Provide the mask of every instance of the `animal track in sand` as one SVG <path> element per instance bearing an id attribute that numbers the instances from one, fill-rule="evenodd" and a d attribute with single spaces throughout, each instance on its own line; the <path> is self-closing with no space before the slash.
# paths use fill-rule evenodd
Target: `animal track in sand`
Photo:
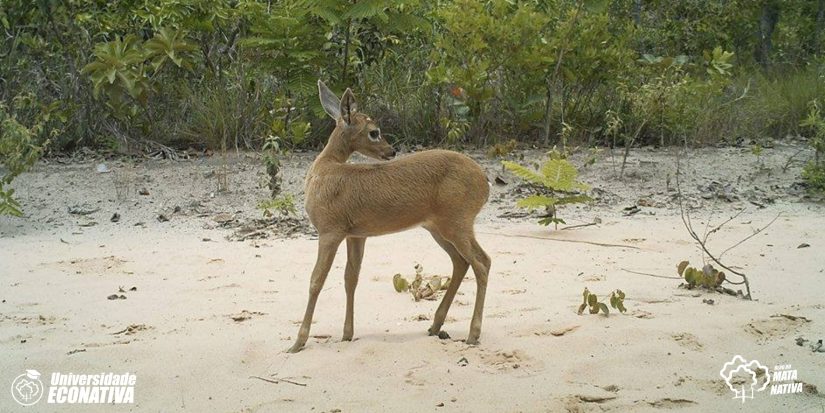
<path id="1" fill-rule="evenodd" d="M 130 273 L 132 272 L 120 270 L 128 261 L 122 258 L 114 256 L 104 256 L 106 257 L 84 258 L 80 258 L 69 260 L 63 260 L 51 263 L 44 263 L 45 266 L 55 266 L 63 269 L 70 273 L 82 275 L 110 275 L 114 272 L 119 270 L 123 273 Z"/>
<path id="2" fill-rule="evenodd" d="M 610 394 L 597 395 L 579 394 L 562 397 L 563 398 L 558 399 L 562 404 L 566 412 L 573 413 L 596 412 L 604 411 L 605 409 L 609 409 L 613 406 L 604 406 L 602 405 L 616 399 L 617 396 Z"/>
<path id="3" fill-rule="evenodd" d="M 703 349 L 703 345 L 699 342 L 697 337 L 690 333 L 684 332 L 682 333 L 673 334 L 671 337 L 681 346 L 694 351 L 699 351 Z"/>
<path id="4" fill-rule="evenodd" d="M 511 372 L 525 374 L 531 374 L 541 369 L 541 364 L 528 355 L 525 351 L 517 349 L 513 350 L 488 350 L 481 347 L 463 347 L 453 348 L 451 352 L 455 353 L 456 361 L 464 357 L 467 361 L 467 366 L 478 368 L 483 372 L 491 374 L 499 374 L 505 372 Z"/>
<path id="5" fill-rule="evenodd" d="M 810 320 L 804 317 L 782 314 L 778 314 L 766 319 L 755 320 L 743 326 L 745 330 L 755 336 L 759 339 L 764 340 L 780 337 L 784 337 L 793 332 L 795 332 L 801 327 L 810 322 Z"/>
<path id="6" fill-rule="evenodd" d="M 520 331 L 522 332 L 517 333 L 517 337 L 531 337 L 535 336 L 544 337 L 549 336 L 560 337 L 571 333 L 577 330 L 581 326 L 572 324 L 563 326 L 551 328 L 545 328 L 542 326 L 538 328 L 531 328 Z"/>
<path id="7" fill-rule="evenodd" d="M 10 321 L 17 325 L 40 325 L 42 326 L 55 324 L 59 320 L 66 320 L 63 318 L 59 318 L 54 316 L 34 315 L 23 316 L 5 315 L 0 315 L 0 324 L 6 321 Z"/>
<path id="8" fill-rule="evenodd" d="M 117 345 L 130 344 L 131 342 L 141 340 L 135 337 L 140 332 L 148 331 L 153 329 L 153 327 L 142 324 L 132 324 L 118 331 L 110 333 L 108 333 L 120 339 L 114 341 L 105 343 L 101 342 L 81 343 L 84 348 L 96 348 Z M 128 338 L 125 336 L 131 336 Z"/>
<path id="9" fill-rule="evenodd" d="M 416 386 L 423 386 L 427 384 L 427 381 L 419 377 L 418 371 L 428 366 L 429 362 L 428 364 L 425 360 L 424 364 L 410 368 L 404 375 L 405 383 L 410 384 Z"/>
<path id="10" fill-rule="evenodd" d="M 647 401 L 646 403 L 655 408 L 668 409 L 684 408 L 696 404 L 696 402 L 691 400 L 685 399 L 680 399 L 664 398 L 659 400 L 651 401 Z"/>

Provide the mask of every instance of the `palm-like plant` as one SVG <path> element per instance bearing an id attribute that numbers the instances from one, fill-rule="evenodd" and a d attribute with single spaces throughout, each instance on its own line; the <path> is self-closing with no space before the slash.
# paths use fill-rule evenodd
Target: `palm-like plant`
<path id="1" fill-rule="evenodd" d="M 560 205 L 591 202 L 592 198 L 582 193 L 590 189 L 587 185 L 578 181 L 578 170 L 568 161 L 555 152 L 551 152 L 549 159 L 541 165 L 538 172 L 513 162 L 507 161 L 502 161 L 503 166 L 517 176 L 528 182 L 541 188 L 550 194 L 536 194 L 518 201 L 517 206 L 530 209 L 544 208 L 550 213 L 546 216 L 537 222 L 542 225 L 565 223 L 563 219 L 557 217 L 556 208 Z"/>

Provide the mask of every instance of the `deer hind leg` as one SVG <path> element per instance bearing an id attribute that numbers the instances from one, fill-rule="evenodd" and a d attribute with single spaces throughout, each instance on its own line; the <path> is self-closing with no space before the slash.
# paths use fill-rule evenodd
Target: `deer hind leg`
<path id="1" fill-rule="evenodd" d="M 309 291 L 309 297 L 304 317 L 296 340 L 294 344 L 287 352 L 294 353 L 300 351 L 307 341 L 315 307 L 319 294 L 323 286 L 332 264 L 338 247 L 343 240 L 344 236 L 337 234 L 323 234 L 319 236 L 319 245 L 318 254 L 315 266 L 312 273 Z"/>
<path id="2" fill-rule="evenodd" d="M 357 284 L 364 252 L 366 238 L 347 238 L 347 255 L 348 259 L 345 271 L 345 286 L 347 302 L 345 320 L 342 339 L 344 341 L 351 341 L 353 337 L 354 327 L 353 329 L 354 295 Z"/>
<path id="3" fill-rule="evenodd" d="M 428 331 L 430 335 L 435 335 L 439 333 L 444 322 L 449 309 L 453 301 L 459 287 L 469 267 L 468 263 L 461 255 L 451 243 L 442 236 L 434 229 L 427 228 L 437 243 L 445 250 L 452 260 L 453 266 L 453 271 L 448 288 L 435 314 L 432 325 Z"/>
<path id="4" fill-rule="evenodd" d="M 477 284 L 477 289 L 475 305 L 469 333 L 466 344 L 477 344 L 480 337 L 485 297 L 489 271 L 491 263 L 490 258 L 477 242 L 473 233 L 472 223 L 459 228 L 454 228 L 450 231 L 446 233 L 442 231 L 442 235 L 451 243 L 462 257 L 472 266 Z"/>

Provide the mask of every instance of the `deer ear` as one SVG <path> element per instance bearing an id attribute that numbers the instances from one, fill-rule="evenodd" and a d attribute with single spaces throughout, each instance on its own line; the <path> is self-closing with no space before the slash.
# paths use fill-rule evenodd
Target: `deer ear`
<path id="1" fill-rule="evenodd" d="M 340 107 L 340 113 L 344 121 L 348 124 L 350 124 L 352 120 L 352 115 L 357 112 L 357 104 L 353 92 L 348 87 L 341 98 Z"/>
<path id="2" fill-rule="evenodd" d="M 340 111 L 341 103 L 337 96 L 319 79 L 318 81 L 319 97 L 323 108 L 329 116 L 336 120 L 340 117 L 341 113 Z"/>

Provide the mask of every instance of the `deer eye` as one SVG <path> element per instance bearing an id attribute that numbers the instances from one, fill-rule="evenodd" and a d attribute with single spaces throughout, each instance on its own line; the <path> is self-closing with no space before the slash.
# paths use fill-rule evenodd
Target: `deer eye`
<path id="1" fill-rule="evenodd" d="M 378 129 L 376 129 L 371 131 L 370 130 L 369 135 L 370 139 L 373 140 L 377 141 L 380 137 L 380 130 Z"/>

